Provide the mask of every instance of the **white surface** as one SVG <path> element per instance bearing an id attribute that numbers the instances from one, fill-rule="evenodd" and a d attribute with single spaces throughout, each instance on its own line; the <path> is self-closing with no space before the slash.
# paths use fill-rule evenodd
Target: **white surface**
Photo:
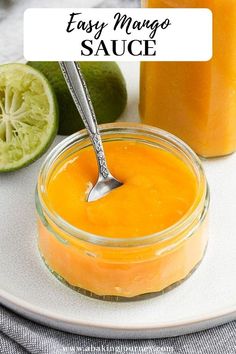
<path id="1" fill-rule="evenodd" d="M 211 191 L 211 198 L 210 241 L 206 255 L 201 265 L 191 277 L 181 285 L 173 290 L 161 296 L 151 299 L 138 302 L 120 303 L 105 302 L 88 298 L 75 292 L 63 285 L 50 274 L 43 264 L 38 253 L 36 239 L 34 193 L 37 174 L 42 160 L 22 170 L 15 173 L 0 175 L 0 298 L 5 305 L 28 317 L 57 328 L 77 333 L 95 336 L 130 338 L 142 338 L 168 336 L 186 333 L 210 327 L 236 318 L 236 284 L 235 280 L 236 268 L 236 154 L 226 158 L 204 162 Z M 137 120 L 138 80 L 138 65 L 127 63 L 121 65 L 125 73 L 129 89 L 129 104 L 124 115 L 130 119 Z"/>

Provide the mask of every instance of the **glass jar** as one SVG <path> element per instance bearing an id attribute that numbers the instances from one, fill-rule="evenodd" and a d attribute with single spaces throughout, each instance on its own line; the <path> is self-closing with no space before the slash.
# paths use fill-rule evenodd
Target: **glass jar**
<path id="1" fill-rule="evenodd" d="M 194 149 L 196 153 L 204 157 L 216 157 L 230 154 L 236 150 L 236 27 L 236 0 L 147 0 L 142 2 L 144 7 L 155 8 L 210 8 L 213 13 L 213 58 L 207 62 L 146 62 L 141 64 L 140 103 L 140 113 L 142 121 L 146 124 L 150 124 L 166 130 L 176 135 L 182 139 Z"/>
<path id="2" fill-rule="evenodd" d="M 100 236 L 83 231 L 71 225 L 60 217 L 51 207 L 47 192 L 47 186 L 54 171 L 61 162 L 65 160 L 72 154 L 90 145 L 89 138 L 85 129 L 65 139 L 51 151 L 44 162 L 39 175 L 36 193 L 36 204 L 38 219 L 38 243 L 40 252 L 44 261 L 53 274 L 65 283 L 80 292 L 94 297 L 111 300 L 136 299 L 141 296 L 157 294 L 177 284 L 190 275 L 200 262 L 205 252 L 208 236 L 206 228 L 209 200 L 209 192 L 205 176 L 199 159 L 189 147 L 179 139 L 168 133 L 155 128 L 134 123 L 115 123 L 100 126 L 103 142 L 120 141 L 137 141 L 163 149 L 175 155 L 189 167 L 196 177 L 197 185 L 196 197 L 192 206 L 183 218 L 169 228 L 155 234 L 133 238 L 113 238 Z"/>

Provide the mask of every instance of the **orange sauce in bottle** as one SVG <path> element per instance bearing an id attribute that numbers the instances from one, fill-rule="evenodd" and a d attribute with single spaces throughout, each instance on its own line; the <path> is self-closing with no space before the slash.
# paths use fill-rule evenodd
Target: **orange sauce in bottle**
<path id="1" fill-rule="evenodd" d="M 236 0 L 145 0 L 142 5 L 151 8 L 208 8 L 212 10 L 214 27 L 213 28 L 213 58 L 207 62 L 146 62 L 141 64 L 140 101 L 140 112 L 142 121 L 147 124 L 153 125 L 166 130 L 178 136 L 186 142 L 200 155 L 206 157 L 213 157 L 227 155 L 236 150 L 236 34 Z"/>

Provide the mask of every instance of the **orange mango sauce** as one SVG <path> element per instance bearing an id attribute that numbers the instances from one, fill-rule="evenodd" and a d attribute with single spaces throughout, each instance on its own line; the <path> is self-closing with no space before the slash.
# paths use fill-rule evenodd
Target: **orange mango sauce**
<path id="1" fill-rule="evenodd" d="M 208 8 L 212 10 L 214 18 L 213 35 L 213 58 L 207 62 L 146 62 L 141 65 L 140 100 L 140 114 L 143 122 L 166 130 L 176 135 L 186 142 L 200 155 L 206 157 L 213 157 L 227 155 L 236 150 L 236 32 L 236 0 L 145 0 L 143 6 L 153 8 L 196 8 Z"/>
<path id="2" fill-rule="evenodd" d="M 162 231 L 175 224 L 183 218 L 190 209 L 196 198 L 197 182 L 193 171 L 181 160 L 175 155 L 162 149 L 138 142 L 115 141 L 103 143 L 111 173 L 124 183 L 123 187 L 118 188 L 97 201 L 87 203 L 86 198 L 89 190 L 96 181 L 97 175 L 97 168 L 94 152 L 90 146 L 74 153 L 58 165 L 51 174 L 47 187 L 47 191 L 50 207 L 62 218 L 75 227 L 90 234 L 104 236 L 111 240 L 125 238 L 132 243 L 132 240 Z M 191 236 L 187 238 L 188 229 L 184 233 L 176 234 L 173 238 L 149 245 L 126 247 L 108 247 L 83 241 L 64 233 L 51 223 L 50 227 L 60 236 L 56 238 L 39 220 L 39 246 L 41 253 L 49 267 L 71 285 L 91 292 L 101 296 L 110 295 L 126 297 L 132 297 L 146 293 L 157 292 L 185 278 L 200 261 L 202 257 L 206 246 L 207 241 L 203 223 Z"/>

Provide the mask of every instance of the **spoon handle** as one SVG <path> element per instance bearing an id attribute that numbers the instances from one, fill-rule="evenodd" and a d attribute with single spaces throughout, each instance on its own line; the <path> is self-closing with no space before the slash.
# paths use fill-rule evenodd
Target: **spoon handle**
<path id="1" fill-rule="evenodd" d="M 108 169 L 104 152 L 102 142 L 97 123 L 95 114 L 87 87 L 80 68 L 78 63 L 72 62 L 59 62 L 61 69 L 68 87 L 78 111 L 83 121 L 85 126 L 88 131 L 90 138 L 95 150 L 99 169 L 99 178 L 107 178 L 110 174 Z"/>

